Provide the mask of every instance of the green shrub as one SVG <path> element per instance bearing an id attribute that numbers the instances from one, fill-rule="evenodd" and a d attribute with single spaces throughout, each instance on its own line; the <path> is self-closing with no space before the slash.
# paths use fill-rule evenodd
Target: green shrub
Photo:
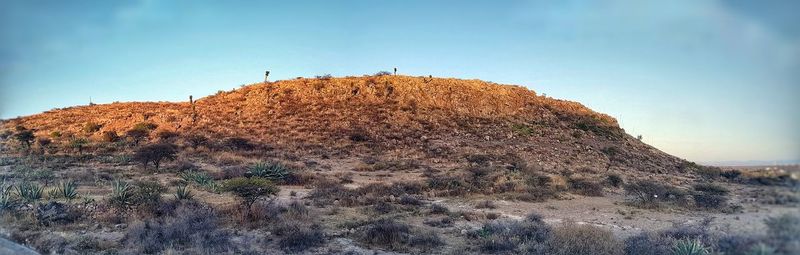
<path id="1" fill-rule="evenodd" d="M 280 163 L 276 162 L 259 162 L 249 167 L 248 171 L 244 174 L 247 176 L 252 176 L 264 178 L 277 182 L 282 181 L 290 175 L 290 169 L 284 165 Z"/>
<path id="2" fill-rule="evenodd" d="M 191 183 L 195 183 L 203 187 L 209 188 L 213 188 L 215 185 L 214 179 L 206 172 L 196 171 L 189 170 L 179 174 L 180 177 L 185 181 Z"/>
<path id="3" fill-rule="evenodd" d="M 59 184 L 57 190 L 59 197 L 62 197 L 68 200 L 68 201 L 73 199 L 77 197 L 77 181 L 68 180 L 67 181 L 61 182 Z"/>
<path id="4" fill-rule="evenodd" d="M 230 179 L 225 182 L 222 187 L 223 191 L 231 192 L 243 199 L 243 205 L 249 210 L 253 203 L 262 197 L 273 195 L 279 193 L 279 188 L 275 186 L 272 182 L 267 179 L 258 177 L 246 178 L 240 177 L 238 178 Z"/>
<path id="5" fill-rule="evenodd" d="M 36 201 L 42 198 L 43 187 L 36 184 L 32 182 L 26 182 L 23 182 L 17 186 L 17 195 L 24 200 L 29 203 Z"/>
<path id="6" fill-rule="evenodd" d="M 153 181 L 140 181 L 135 184 L 135 186 L 132 203 L 135 205 L 143 206 L 151 209 L 157 206 L 161 203 L 161 194 L 167 190 L 164 186 L 157 182 Z"/>
<path id="7" fill-rule="evenodd" d="M 0 182 L 0 212 L 11 210 L 16 207 L 16 202 L 14 198 L 12 196 L 12 191 L 13 187 L 11 185 L 7 185 L 3 179 L 3 182 Z"/>
<path id="8" fill-rule="evenodd" d="M 134 188 L 126 182 L 121 180 L 117 180 L 112 183 L 112 192 L 109 197 L 109 204 L 120 209 L 126 209 L 133 204 L 134 200 Z"/>
<path id="9" fill-rule="evenodd" d="M 176 192 L 174 195 L 177 200 L 191 200 L 193 197 L 190 190 L 189 191 L 188 185 L 180 185 L 176 187 Z"/>
<path id="10" fill-rule="evenodd" d="M 680 240 L 675 243 L 673 247 L 673 255 L 702 255 L 709 254 L 709 249 L 702 244 L 699 240 L 693 240 L 683 239 L 685 240 Z"/>

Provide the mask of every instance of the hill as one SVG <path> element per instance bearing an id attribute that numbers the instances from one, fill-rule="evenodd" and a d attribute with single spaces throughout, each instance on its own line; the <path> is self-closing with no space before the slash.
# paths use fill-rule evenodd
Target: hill
<path id="1" fill-rule="evenodd" d="M 391 153 L 419 158 L 436 158 L 443 161 L 460 160 L 467 154 L 483 154 L 491 156 L 512 155 L 552 170 L 585 168 L 606 169 L 610 167 L 647 172 L 671 172 L 680 168 L 683 162 L 637 140 L 624 132 L 613 117 L 593 111 L 578 103 L 541 96 L 523 87 L 473 80 L 383 75 L 377 76 L 309 79 L 305 78 L 254 84 L 227 92 L 221 91 L 193 102 L 118 103 L 71 107 L 5 121 L 3 126 L 7 131 L 19 126 L 34 130 L 37 137 L 49 137 L 55 132 L 63 134 L 55 140 L 66 140 L 70 137 L 87 137 L 93 141 L 102 141 L 104 133 L 112 132 L 120 136 L 140 123 L 156 124 L 157 130 L 150 134 L 154 140 L 159 132 L 170 131 L 183 135 L 202 134 L 220 142 L 229 137 L 243 138 L 262 148 L 281 149 L 305 154 L 346 157 L 350 155 Z"/>

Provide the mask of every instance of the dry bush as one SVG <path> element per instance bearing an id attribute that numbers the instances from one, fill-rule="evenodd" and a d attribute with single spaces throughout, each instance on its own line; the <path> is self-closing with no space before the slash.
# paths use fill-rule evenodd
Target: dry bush
<path id="1" fill-rule="evenodd" d="M 646 207 L 656 207 L 664 203 L 668 202 L 680 204 L 682 205 L 685 201 L 685 199 L 688 195 L 686 192 L 676 187 L 669 185 L 646 180 L 642 180 L 632 183 L 626 184 L 624 187 L 626 194 L 633 197 L 638 205 Z"/>
<path id="2" fill-rule="evenodd" d="M 179 206 L 172 212 L 165 216 L 146 220 L 132 224 L 122 241 L 128 248 L 141 253 L 150 254 L 160 253 L 166 249 L 183 249 L 210 252 L 231 252 L 230 239 L 230 233 L 219 228 L 217 216 L 210 207 L 194 203 L 187 203 Z"/>
<path id="3" fill-rule="evenodd" d="M 360 241 L 370 246 L 380 247 L 394 251 L 407 251 L 411 249 L 424 250 L 429 250 L 435 247 L 442 245 L 443 241 L 433 232 L 421 232 L 413 230 L 409 225 L 389 219 L 380 219 L 366 224 L 358 237 Z"/>
<path id="4" fill-rule="evenodd" d="M 730 192 L 725 188 L 719 185 L 708 183 L 701 183 L 693 186 L 695 192 L 692 195 L 694 199 L 696 206 L 704 208 L 719 208 L 725 205 L 728 199 L 726 195 Z"/>
<path id="5" fill-rule="evenodd" d="M 537 217 L 534 217 L 529 220 L 520 221 L 512 220 L 493 220 L 485 223 L 481 229 L 468 233 L 469 237 L 476 241 L 481 252 L 488 253 L 512 253 L 529 252 L 534 250 L 546 240 L 550 238 L 551 232 L 551 228 Z"/>
<path id="6" fill-rule="evenodd" d="M 630 237 L 625 240 L 625 254 L 630 255 L 672 255 L 673 253 L 672 249 L 675 241 L 673 238 L 653 233 L 642 233 L 637 235 Z"/>
<path id="7" fill-rule="evenodd" d="M 496 207 L 496 206 L 493 201 L 489 200 L 481 200 L 483 201 L 479 201 L 475 206 L 475 208 L 482 209 L 495 209 Z"/>
<path id="8" fill-rule="evenodd" d="M 555 228 L 551 237 L 546 242 L 544 246 L 544 254 L 561 255 L 619 255 L 623 254 L 625 245 L 622 241 L 617 239 L 610 231 L 597 227 L 589 225 L 566 224 L 562 226 Z"/>
<path id="9" fill-rule="evenodd" d="M 569 180 L 570 188 L 580 194 L 585 196 L 600 197 L 604 195 L 602 186 L 600 183 L 583 178 L 573 178 Z"/>
<path id="10" fill-rule="evenodd" d="M 767 218 L 764 223 L 767 227 L 767 240 L 772 246 L 776 248 L 779 254 L 800 254 L 800 216 L 792 214 L 785 214 L 780 216 Z"/>

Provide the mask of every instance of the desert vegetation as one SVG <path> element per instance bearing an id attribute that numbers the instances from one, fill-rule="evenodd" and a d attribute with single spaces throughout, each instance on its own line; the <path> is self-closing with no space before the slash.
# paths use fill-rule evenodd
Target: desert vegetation
<path id="1" fill-rule="evenodd" d="M 800 230 L 798 183 L 795 173 L 776 171 L 750 171 L 702 166 L 669 156 L 624 133 L 614 119 L 574 103 L 540 96 L 524 88 L 471 80 L 399 76 L 383 73 L 361 77 L 294 79 L 246 86 L 188 103 L 120 103 L 58 109 L 38 115 L 3 121 L 0 130 L 0 236 L 46 254 L 367 254 L 386 252 L 417 254 L 798 254 Z"/>

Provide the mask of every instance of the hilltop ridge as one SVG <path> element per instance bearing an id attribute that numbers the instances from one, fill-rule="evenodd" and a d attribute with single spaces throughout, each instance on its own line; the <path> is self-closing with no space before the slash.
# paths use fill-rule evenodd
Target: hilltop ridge
<path id="1" fill-rule="evenodd" d="M 158 127 L 151 137 L 163 130 L 186 134 L 202 134 L 212 138 L 241 137 L 272 148 L 278 147 L 290 150 L 334 150 L 340 153 L 373 153 L 377 151 L 403 150 L 421 157 L 451 157 L 441 153 L 455 153 L 462 150 L 475 150 L 491 154 L 521 154 L 553 167 L 564 163 L 603 167 L 610 158 L 601 151 L 614 146 L 631 158 L 620 165 L 646 171 L 658 171 L 675 168 L 681 161 L 646 145 L 626 134 L 612 117 L 592 110 L 578 103 L 541 96 L 523 87 L 475 80 L 384 75 L 380 76 L 302 78 L 255 84 L 197 99 L 193 106 L 189 102 L 117 103 L 65 108 L 5 121 L 4 128 L 9 129 L 19 125 L 34 130 L 38 137 L 57 132 L 70 136 L 85 136 L 94 141 L 101 141 L 103 132 L 113 132 L 122 135 L 138 123 L 152 123 Z M 84 131 L 87 122 L 99 126 L 98 130 Z"/>

